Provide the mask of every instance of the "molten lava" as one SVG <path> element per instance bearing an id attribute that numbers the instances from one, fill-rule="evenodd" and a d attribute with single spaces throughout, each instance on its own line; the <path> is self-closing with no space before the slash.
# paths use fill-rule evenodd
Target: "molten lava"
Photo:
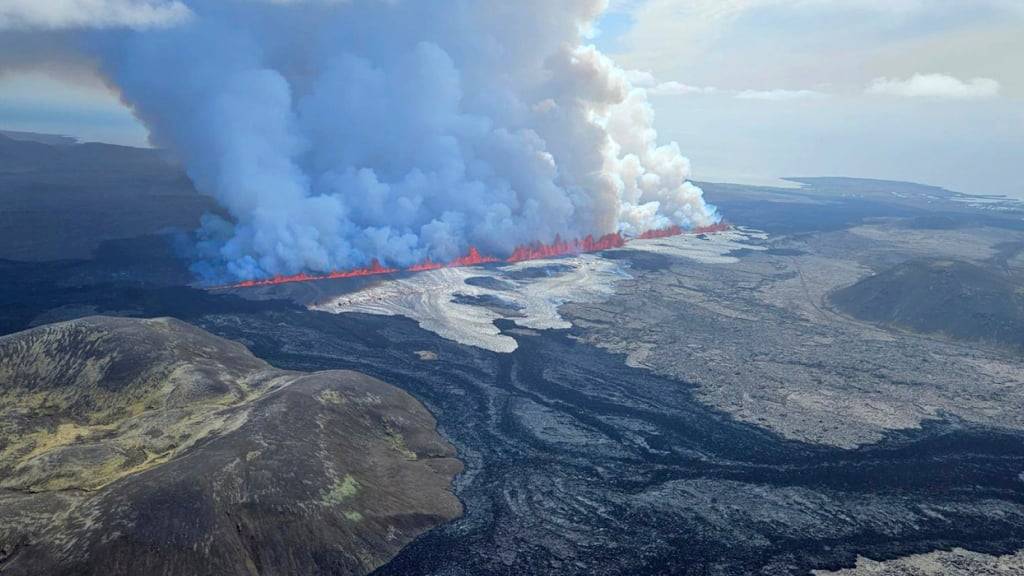
<path id="1" fill-rule="evenodd" d="M 374 259 L 370 267 L 317 275 L 302 273 L 294 275 L 278 276 L 264 279 L 244 281 L 226 288 L 247 288 L 324 280 L 353 278 L 392 274 L 400 272 L 421 272 L 446 268 L 475 266 L 497 262 L 514 263 L 532 260 L 552 258 L 573 254 L 596 252 L 623 247 L 627 242 L 620 233 L 611 233 L 595 239 L 589 235 L 581 240 L 566 241 L 557 236 L 554 241 L 548 244 L 537 242 L 517 247 L 509 257 L 503 260 L 481 254 L 476 247 L 470 247 L 468 253 L 445 264 L 434 262 L 428 259 L 404 269 L 383 267 L 378 260 Z M 678 226 L 646 231 L 635 239 L 656 239 L 686 234 L 713 234 L 728 230 L 732 227 L 724 222 L 687 231 Z"/>
<path id="2" fill-rule="evenodd" d="M 444 264 L 434 262 L 429 258 L 428 258 L 422 262 L 413 265 L 407 268 L 406 271 L 411 272 L 421 272 L 440 269 L 447 266 Z"/>
<path id="3" fill-rule="evenodd" d="M 461 267 L 482 265 L 483 264 L 499 262 L 500 260 L 496 258 L 488 256 L 482 256 L 476 248 L 471 246 L 467 255 L 458 258 L 447 264 L 447 267 Z"/>
<path id="4" fill-rule="evenodd" d="M 665 228 L 649 230 L 636 237 L 636 239 L 643 240 L 666 238 L 686 234 L 699 235 L 720 233 L 731 229 L 731 225 L 723 222 L 708 226 L 695 228 L 691 230 L 687 231 L 676 225 L 670 226 Z"/>
<path id="5" fill-rule="evenodd" d="M 624 246 L 626 242 L 619 233 L 611 233 L 596 239 L 589 235 L 581 241 L 577 239 L 569 243 L 557 236 L 551 244 L 535 243 L 518 247 L 505 262 L 512 263 L 530 260 L 550 258 L 572 254 L 592 252 L 607 250 Z"/>
<path id="6" fill-rule="evenodd" d="M 729 231 L 732 227 L 732 225 L 724 221 L 708 226 L 696 228 L 689 233 L 698 235 L 705 234 L 714 234 Z"/>
<path id="7" fill-rule="evenodd" d="M 291 283 L 323 280 L 353 278 L 397 273 L 399 269 L 383 267 L 377 259 L 373 259 L 370 267 L 343 271 L 336 271 L 321 275 L 312 275 L 304 273 L 293 275 L 282 275 L 264 279 L 244 281 L 230 286 L 230 288 L 245 288 L 265 286 L 272 286 Z"/>
<path id="8" fill-rule="evenodd" d="M 684 232 L 679 226 L 674 225 L 666 228 L 648 230 L 637 237 L 637 239 L 643 240 L 665 238 L 680 235 Z"/>

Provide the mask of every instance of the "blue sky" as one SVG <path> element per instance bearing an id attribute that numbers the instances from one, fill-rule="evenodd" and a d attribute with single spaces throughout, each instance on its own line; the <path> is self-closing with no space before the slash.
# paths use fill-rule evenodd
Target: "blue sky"
<path id="1" fill-rule="evenodd" d="M 841 175 L 911 180 L 941 185 L 966 192 L 1024 195 L 1019 169 L 1024 163 L 1024 1 L 1007 0 L 622 0 L 614 3 L 596 41 L 623 66 L 648 72 L 661 135 L 678 141 L 692 161 L 696 179 L 760 182 L 787 175 Z"/>
<path id="2" fill-rule="evenodd" d="M 81 139 L 131 145 L 146 145 L 147 131 L 103 84 L 96 82 L 74 81 L 41 71 L 21 71 L 0 76 L 0 129 L 75 135 Z"/>
<path id="3" fill-rule="evenodd" d="M 1024 194 L 1019 168 L 1024 165 L 1024 0 L 612 0 L 593 41 L 649 89 L 657 112 L 657 127 L 663 138 L 676 139 L 692 161 L 695 179 L 764 182 L 786 175 L 840 175 L 911 180 L 945 186 L 969 193 Z M 144 146 L 147 132 L 97 79 L 3 66 L 0 60 L 0 128 L 64 133 L 92 140 Z M 41 13 L 37 0 L 0 0 L 0 38 L 4 35 L 5 4 Z M 121 14 L 139 20 L 177 15 L 173 1 L 166 15 L 151 11 Z M 75 0 L 55 0 L 54 10 L 75 6 Z"/>

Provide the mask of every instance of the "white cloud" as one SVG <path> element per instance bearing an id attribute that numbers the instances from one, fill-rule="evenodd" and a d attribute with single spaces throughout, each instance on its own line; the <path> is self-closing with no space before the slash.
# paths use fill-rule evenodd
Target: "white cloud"
<path id="1" fill-rule="evenodd" d="M 692 86 L 673 81 L 669 81 L 658 84 L 648 89 L 648 92 L 653 95 L 670 95 L 675 96 L 697 94 L 712 94 L 718 91 L 713 87 L 706 87 Z"/>
<path id="2" fill-rule="evenodd" d="M 1012 57 L 1024 48 L 1024 0 L 761 0 L 646 0 L 638 5 L 619 0 L 612 5 L 623 4 L 636 10 L 631 15 L 632 26 L 623 31 L 608 47 L 621 65 L 651 71 L 658 77 L 685 79 L 690 84 L 715 86 L 722 90 L 756 87 L 831 85 L 836 93 L 860 92 L 876 77 L 906 78 L 917 72 L 939 69 L 958 78 L 984 77 L 1000 79 L 1002 96 L 1013 98 L 1024 97 L 1024 68 Z"/>
<path id="3" fill-rule="evenodd" d="M 0 0 L 0 29 L 36 29 L 53 30 L 75 28 L 107 28 L 116 27 L 145 28 L 169 26 L 187 20 L 191 15 L 189 8 L 179 0 Z"/>
<path id="4" fill-rule="evenodd" d="M 643 70 L 628 70 L 624 73 L 632 86 L 645 89 L 650 95 L 669 96 L 676 96 L 698 94 L 712 94 L 717 92 L 717 89 L 713 87 L 704 87 L 687 85 L 676 81 L 659 82 L 655 76 L 651 72 Z"/>
<path id="5" fill-rule="evenodd" d="M 661 96 L 708 95 L 717 94 L 732 96 L 740 99 L 778 101 L 809 99 L 827 97 L 826 93 L 810 90 L 786 90 L 782 89 L 768 90 L 721 90 L 712 86 L 697 86 L 685 84 L 677 81 L 659 81 L 652 72 L 644 70 L 628 70 L 625 74 L 630 83 L 636 87 L 645 89 L 650 95 Z"/>
<path id="6" fill-rule="evenodd" d="M 865 92 L 871 95 L 894 96 L 910 98 L 927 98 L 965 100 L 974 100 L 994 98 L 998 96 L 1001 88 L 1000 82 L 987 78 L 975 78 L 967 82 L 954 77 L 942 74 L 917 74 L 907 79 L 885 78 L 878 78 L 871 82 Z"/>
<path id="7" fill-rule="evenodd" d="M 823 98 L 827 96 L 825 93 L 811 90 L 795 90 L 775 89 L 773 90 L 746 90 L 736 93 L 736 98 L 740 99 L 749 100 L 784 101 L 801 100 Z"/>
<path id="8" fill-rule="evenodd" d="M 645 88 L 649 88 L 654 86 L 658 83 L 655 77 L 650 71 L 638 70 L 627 70 L 625 73 L 627 79 L 633 86 Z"/>

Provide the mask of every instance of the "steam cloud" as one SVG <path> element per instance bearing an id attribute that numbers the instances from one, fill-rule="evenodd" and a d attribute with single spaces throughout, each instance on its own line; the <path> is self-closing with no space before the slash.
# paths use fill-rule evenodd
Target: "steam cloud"
<path id="1" fill-rule="evenodd" d="M 178 154 L 199 190 L 218 199 L 234 222 L 208 215 L 198 233 L 198 272 L 208 277 L 247 279 L 303 271 L 321 272 L 366 265 L 373 257 L 392 265 L 406 265 L 428 258 L 446 262 L 475 245 L 485 253 L 508 254 L 519 244 L 620 231 L 630 235 L 675 224 L 685 227 L 712 225 L 719 219 L 698 188 L 687 181 L 690 166 L 675 144 L 659 146 L 645 92 L 632 86 L 625 71 L 585 41 L 588 28 L 606 6 L 604 0 L 290 0 L 188 0 L 189 19 L 169 28 L 86 32 L 83 39 L 107 76 L 151 131 L 153 142 Z"/>

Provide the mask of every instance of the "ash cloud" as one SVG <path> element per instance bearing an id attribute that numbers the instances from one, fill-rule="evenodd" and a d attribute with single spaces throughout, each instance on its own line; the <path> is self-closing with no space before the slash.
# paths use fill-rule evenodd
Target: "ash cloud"
<path id="1" fill-rule="evenodd" d="M 303 271 L 323 272 L 366 265 L 373 257 L 389 265 L 407 265 L 425 259 L 448 261 L 475 245 L 483 252 L 507 256 L 518 244 L 620 231 L 629 235 L 674 224 L 686 227 L 710 225 L 719 218 L 688 179 L 690 166 L 675 144 L 659 145 L 645 91 L 630 84 L 628 74 L 584 40 L 590 25 L 606 7 L 602 0 L 493 0 L 379 0 L 262 2 L 254 0 L 189 0 L 189 19 L 167 28 L 82 31 L 78 44 L 98 62 L 99 69 L 150 129 L 153 143 L 177 153 L 199 190 L 218 199 L 234 221 L 208 216 L 196 237 L 197 272 L 209 278 L 247 279 Z"/>

